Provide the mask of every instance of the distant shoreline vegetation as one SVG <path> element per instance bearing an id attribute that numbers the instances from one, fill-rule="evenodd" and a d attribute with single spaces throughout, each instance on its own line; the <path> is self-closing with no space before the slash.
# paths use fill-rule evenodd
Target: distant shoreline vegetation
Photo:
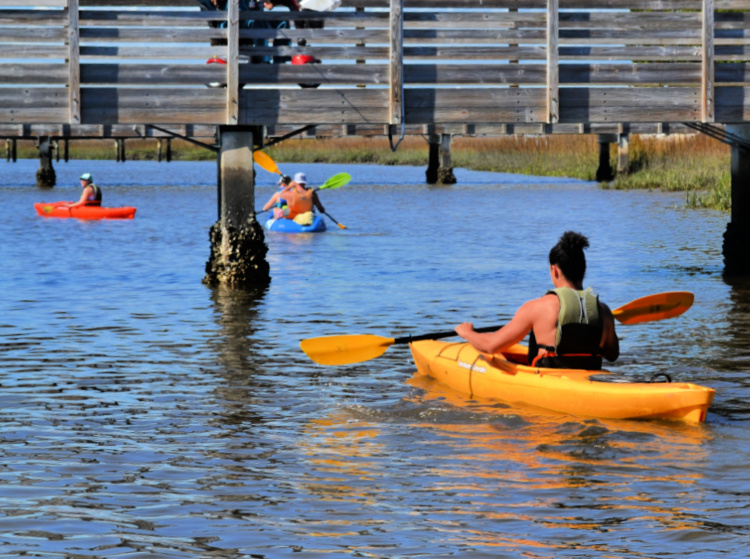
<path id="1" fill-rule="evenodd" d="M 731 209 L 730 180 L 730 147 L 701 134 L 665 136 L 631 136 L 629 173 L 601 186 L 612 189 L 650 189 L 685 192 L 687 207 L 715 209 L 726 212 Z M 453 167 L 482 171 L 576 178 L 591 181 L 595 180 L 599 155 L 598 138 L 594 135 L 550 135 L 546 136 L 513 136 L 486 138 L 456 137 L 452 144 Z M 423 136 L 408 136 L 395 153 L 391 152 L 386 137 L 365 137 L 311 140 L 289 140 L 266 150 L 276 161 L 302 163 L 366 163 L 386 165 L 414 165 L 428 167 L 428 143 Z M 74 140 L 69 143 L 69 159 L 116 159 L 113 140 Z M 172 140 L 172 160 L 215 160 L 215 153 L 181 140 Z M 157 140 L 128 139 L 126 143 L 126 160 L 157 160 Z M 18 158 L 38 158 L 38 153 L 32 141 L 18 141 Z M 616 168 L 617 147 L 613 143 L 610 154 L 611 167 Z"/>

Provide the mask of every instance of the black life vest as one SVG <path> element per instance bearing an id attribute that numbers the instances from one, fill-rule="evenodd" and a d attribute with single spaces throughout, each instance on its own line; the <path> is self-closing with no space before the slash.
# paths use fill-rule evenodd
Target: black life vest
<path id="1" fill-rule="evenodd" d="M 530 364 L 537 367 L 600 370 L 602 365 L 602 358 L 599 351 L 603 330 L 603 324 L 600 312 L 598 296 L 591 288 L 579 291 L 566 287 L 561 287 L 547 292 L 547 294 L 555 294 L 561 303 L 558 317 L 555 347 L 537 344 L 533 329 L 530 334 L 528 359 Z M 539 357 L 539 348 L 549 352 Z"/>

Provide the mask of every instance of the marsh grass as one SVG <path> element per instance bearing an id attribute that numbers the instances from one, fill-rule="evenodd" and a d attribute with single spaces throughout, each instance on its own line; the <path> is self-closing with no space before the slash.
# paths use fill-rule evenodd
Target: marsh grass
<path id="1" fill-rule="evenodd" d="M 661 136 L 631 136 L 629 173 L 603 185 L 607 189 L 655 189 L 685 192 L 687 207 L 702 207 L 728 211 L 731 205 L 730 186 L 730 148 L 702 134 Z M 480 171 L 516 173 L 540 176 L 562 176 L 595 181 L 599 154 L 598 138 L 594 135 L 548 135 L 544 136 L 456 137 L 452 145 L 453 166 Z M 428 144 L 425 136 L 408 136 L 394 153 L 390 150 L 387 137 L 361 137 L 309 140 L 291 139 L 264 150 L 278 162 L 370 163 L 384 165 L 413 165 L 426 167 L 428 163 Z M 69 155 L 70 159 L 115 159 L 115 145 L 113 140 L 82 140 L 70 142 Z M 172 160 L 214 160 L 214 152 L 180 140 L 172 140 Z M 126 142 L 126 160 L 157 160 L 156 139 L 138 140 L 129 138 Z M 39 156 L 32 141 L 18 143 L 18 158 L 35 158 Z M 610 153 L 611 166 L 616 168 L 617 146 L 612 143 Z"/>

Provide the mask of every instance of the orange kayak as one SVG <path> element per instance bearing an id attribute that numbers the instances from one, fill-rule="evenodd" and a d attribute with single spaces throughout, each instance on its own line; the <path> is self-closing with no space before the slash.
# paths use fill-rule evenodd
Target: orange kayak
<path id="1" fill-rule="evenodd" d="M 62 218 L 72 218 L 92 220 L 99 219 L 133 219 L 136 212 L 136 207 L 112 207 L 90 206 L 79 206 L 71 208 L 66 206 L 69 202 L 57 202 L 53 203 L 35 203 L 34 206 L 36 211 L 40 216 Z"/>
<path id="2" fill-rule="evenodd" d="M 631 382 L 623 377 L 604 371 L 535 368 L 525 365 L 527 348 L 519 343 L 502 354 L 482 354 L 468 344 L 427 340 L 410 343 L 410 348 L 419 373 L 431 377 L 452 389 L 475 398 L 496 400 L 514 404 L 527 405 L 580 416 L 616 419 L 671 419 L 694 423 L 703 422 L 715 393 L 713 389 L 689 383 L 677 382 Z"/>

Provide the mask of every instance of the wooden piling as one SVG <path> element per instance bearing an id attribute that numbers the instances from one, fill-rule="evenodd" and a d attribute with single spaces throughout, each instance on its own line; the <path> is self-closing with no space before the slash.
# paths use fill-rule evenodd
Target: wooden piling
<path id="1" fill-rule="evenodd" d="M 629 134 L 618 134 L 618 145 L 617 168 L 617 176 L 627 176 L 629 172 Z"/>
<path id="2" fill-rule="evenodd" d="M 725 268 L 724 273 L 730 276 L 745 276 L 750 274 L 750 261 L 747 257 L 747 248 L 750 244 L 750 153 L 740 146 L 732 145 L 731 150 L 731 218 L 723 237 L 723 252 Z M 727 125 L 727 131 L 750 142 L 750 125 Z"/>
<path id="3" fill-rule="evenodd" d="M 429 184 L 455 184 L 457 181 L 453 171 L 451 152 L 452 134 L 431 134 L 428 139 L 429 150 L 428 167 L 426 173 L 426 182 Z"/>
<path id="4" fill-rule="evenodd" d="M 610 160 L 610 144 L 619 142 L 616 134 L 600 134 L 598 138 L 599 142 L 599 165 L 595 177 L 596 181 L 603 182 L 607 182 L 611 181 L 614 175 Z"/>
<path id="5" fill-rule="evenodd" d="M 226 285 L 234 287 L 266 287 L 270 282 L 270 267 L 266 259 L 267 249 L 262 228 L 255 218 L 254 174 L 253 161 L 254 137 L 262 138 L 262 128 L 246 129 L 228 126 L 219 128 L 218 183 L 219 219 L 211 228 L 209 235 L 211 244 L 209 260 L 206 265 L 206 273 L 203 282 L 209 285 Z"/>
<path id="6" fill-rule="evenodd" d="M 54 187 L 56 183 L 56 174 L 52 164 L 52 141 L 48 136 L 38 137 L 38 148 L 39 152 L 40 166 L 36 174 L 37 187 Z"/>

